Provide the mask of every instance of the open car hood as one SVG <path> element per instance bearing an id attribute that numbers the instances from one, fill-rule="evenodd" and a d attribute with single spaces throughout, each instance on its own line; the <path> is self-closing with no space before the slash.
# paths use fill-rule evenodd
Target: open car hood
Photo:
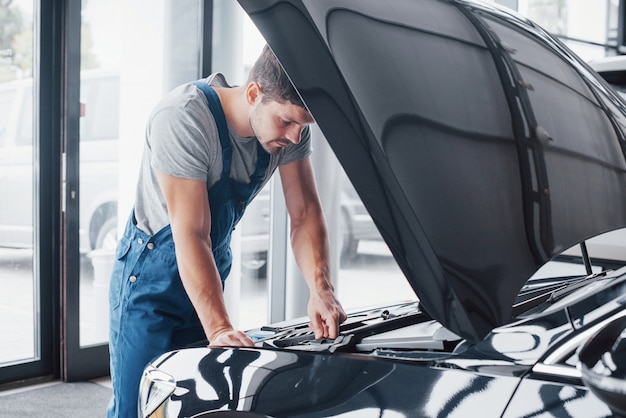
<path id="1" fill-rule="evenodd" d="M 565 249 L 598 234 L 626 226 L 626 144 L 622 131 L 626 123 L 624 103 L 583 63 L 564 46 L 534 24 L 513 14 L 486 4 L 449 0 L 239 0 L 283 65 L 333 149 L 397 261 L 419 298 L 424 309 L 449 329 L 472 342 L 483 338 L 489 331 L 511 319 L 511 307 L 520 288 L 539 267 Z"/>

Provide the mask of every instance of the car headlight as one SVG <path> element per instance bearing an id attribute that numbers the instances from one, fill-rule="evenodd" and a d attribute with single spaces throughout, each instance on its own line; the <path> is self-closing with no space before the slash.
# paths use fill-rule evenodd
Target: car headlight
<path id="1" fill-rule="evenodd" d="M 146 418 L 155 412 L 170 396 L 174 391 L 176 387 L 176 383 L 173 377 L 151 365 L 144 370 L 139 391 L 139 408 L 140 416 Z"/>

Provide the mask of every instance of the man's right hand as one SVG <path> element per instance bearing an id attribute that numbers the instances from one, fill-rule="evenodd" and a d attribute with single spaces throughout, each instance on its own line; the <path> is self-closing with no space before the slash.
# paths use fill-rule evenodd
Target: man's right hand
<path id="1" fill-rule="evenodd" d="M 213 339 L 209 341 L 209 347 L 242 346 L 254 346 L 253 342 L 246 334 L 241 331 L 237 330 L 229 330 L 220 333 L 213 337 Z"/>

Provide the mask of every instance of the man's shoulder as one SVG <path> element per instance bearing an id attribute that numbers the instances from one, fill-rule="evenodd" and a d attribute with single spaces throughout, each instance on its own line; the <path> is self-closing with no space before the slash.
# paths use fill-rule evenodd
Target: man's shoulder
<path id="1" fill-rule="evenodd" d="M 183 109 L 191 105 L 198 105 L 198 89 L 190 83 L 186 83 L 178 86 L 162 97 L 155 107 L 152 113 L 157 113 L 163 109 L 172 108 L 176 108 Z"/>
<path id="2" fill-rule="evenodd" d="M 149 118 L 150 125 L 159 125 L 168 126 L 172 124 L 187 126 L 195 126 L 203 132 L 213 132 L 214 119 L 208 110 L 206 99 L 203 94 L 197 87 L 190 83 L 177 87 L 163 97 L 153 109 Z"/>

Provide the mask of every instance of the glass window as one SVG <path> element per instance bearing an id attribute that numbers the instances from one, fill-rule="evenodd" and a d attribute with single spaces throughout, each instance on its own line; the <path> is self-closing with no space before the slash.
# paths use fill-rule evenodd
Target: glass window
<path id="1" fill-rule="evenodd" d="M 344 309 L 348 309 L 367 306 L 387 302 L 392 302 L 411 299 L 416 299 L 415 294 L 396 262 L 357 193 L 342 169 L 340 169 L 340 199 L 339 240 L 331 250 L 339 252 L 339 274 L 337 282 L 337 292 Z"/>
<path id="2" fill-rule="evenodd" d="M 11 118 L 14 104 L 15 96 L 15 88 L 8 83 L 0 84 L 0 105 L 0 145 L 4 145 L 4 142 L 7 137 L 7 132 Z M 0 148 L 0 156 L 3 152 Z"/>
<path id="3" fill-rule="evenodd" d="M 84 71 L 81 83 L 81 112 L 80 141 L 118 140 L 119 136 L 119 101 L 120 94 L 119 75 L 119 71 Z"/>
<path id="4" fill-rule="evenodd" d="M 177 85 L 199 77 L 202 38 L 200 21 L 202 0 L 185 2 L 185 7 L 172 0 L 91 0 L 82 3 L 81 23 L 80 146 L 79 240 L 80 244 L 80 345 L 85 346 L 108 342 L 108 288 L 119 231 L 124 226 L 132 208 L 145 137 L 145 128 L 149 114 L 159 99 Z"/>
<path id="5" fill-rule="evenodd" d="M 17 146 L 32 146 L 33 142 L 33 93 L 32 86 L 27 86 L 24 90 L 23 98 L 20 112 L 16 134 L 16 140 L 15 142 Z"/>
<path id="6" fill-rule="evenodd" d="M 614 54 L 614 50 L 617 45 L 617 34 L 619 10 L 619 0 L 578 1 L 570 0 L 519 0 L 518 5 L 519 12 L 537 23 L 549 32 L 559 36 L 576 53 L 586 60 Z M 608 45 L 608 49 L 601 46 Z"/>
<path id="7" fill-rule="evenodd" d="M 40 349 L 37 338 L 39 325 L 36 276 L 33 267 L 33 215 L 34 208 L 33 193 L 35 189 L 32 140 L 33 136 L 32 58 L 33 54 L 33 1 L 16 0 L 11 2 L 4 2 L 0 7 L 0 101 L 0 199 L 0 333 L 2 340 L 0 347 L 0 364 L 17 363 L 37 358 Z"/>

